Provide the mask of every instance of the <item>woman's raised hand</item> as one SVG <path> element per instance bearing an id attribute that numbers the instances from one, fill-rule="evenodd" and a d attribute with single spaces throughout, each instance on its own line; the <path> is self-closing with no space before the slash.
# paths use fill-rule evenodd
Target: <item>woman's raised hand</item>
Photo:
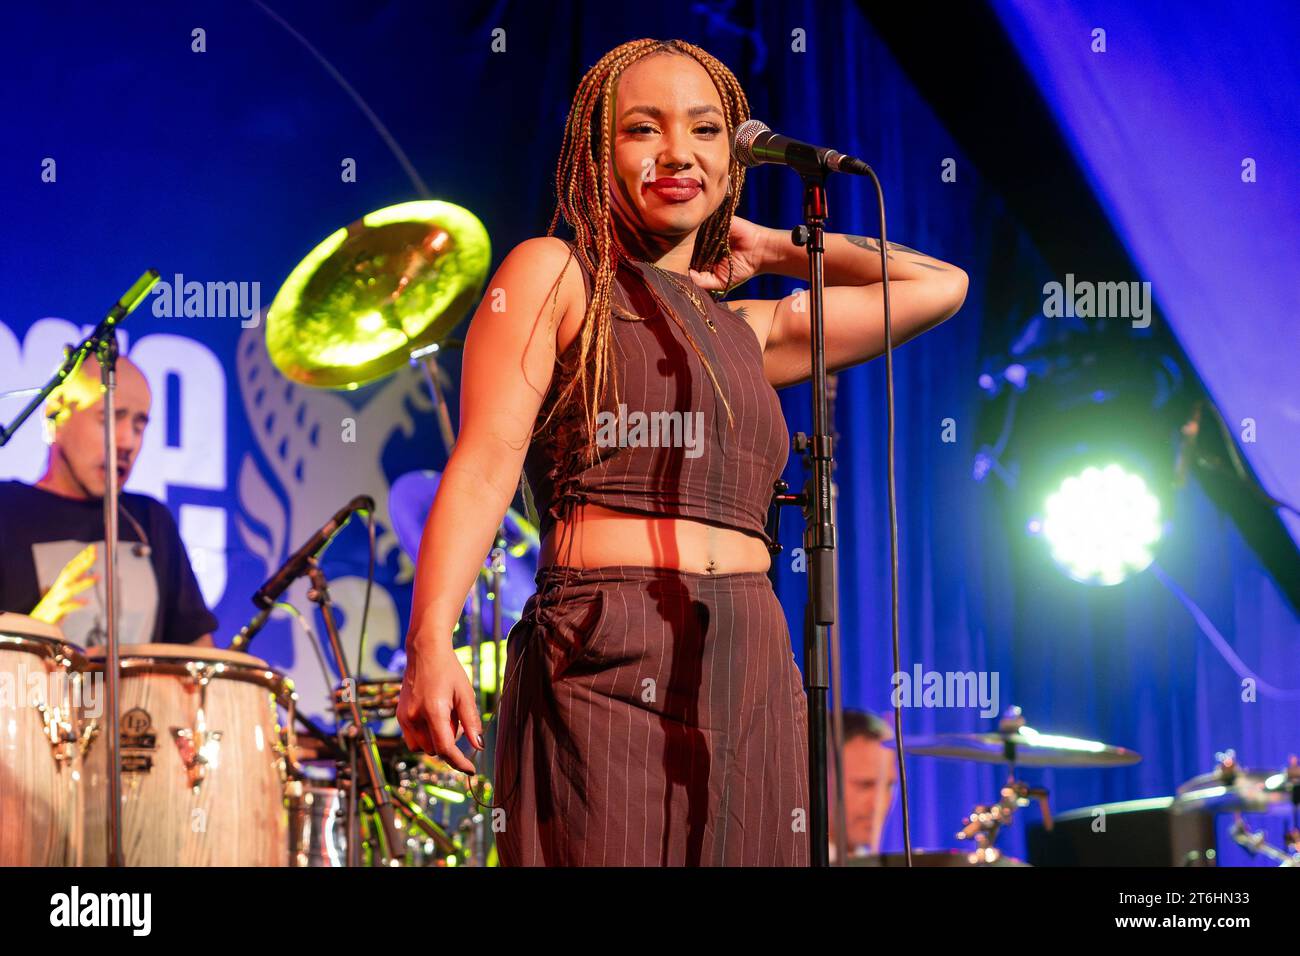
<path id="1" fill-rule="evenodd" d="M 729 242 L 731 251 L 730 274 L 728 278 L 728 260 L 724 257 L 711 272 L 690 271 L 690 276 L 700 288 L 706 291 L 729 291 L 764 271 L 767 241 L 771 231 L 733 214 L 729 235 Z"/>

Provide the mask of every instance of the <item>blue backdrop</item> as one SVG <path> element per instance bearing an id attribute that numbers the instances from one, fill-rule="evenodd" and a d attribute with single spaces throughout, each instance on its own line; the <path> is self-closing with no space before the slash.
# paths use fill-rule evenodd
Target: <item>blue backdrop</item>
<path id="1" fill-rule="evenodd" d="M 962 312 L 896 355 L 904 669 L 997 672 L 1001 705 L 1020 704 L 1038 728 L 1102 739 L 1141 750 L 1145 760 L 1128 770 L 1025 773 L 1051 787 L 1057 808 L 1163 794 L 1212 765 L 1215 750 L 1234 745 L 1247 765 L 1278 765 L 1297 744 L 1300 703 L 1267 695 L 1243 702 L 1240 677 L 1209 644 L 1185 608 L 1150 572 L 1114 590 L 1085 589 L 1062 578 L 1014 531 L 1016 498 L 996 483 L 971 479 L 984 398 L 976 377 L 1024 319 L 1042 309 L 1042 284 L 1060 275 L 1039 256 L 1035 242 L 928 107 L 859 9 L 850 3 L 698 3 L 675 13 L 570 3 L 461 5 L 273 3 L 276 14 L 307 38 L 398 142 L 431 195 L 475 211 L 492 235 L 494 266 L 515 243 L 544 231 L 553 207 L 551 176 L 570 97 L 580 74 L 610 47 L 629 38 L 682 36 L 707 48 L 737 72 L 757 117 L 794 135 L 868 158 L 880 173 L 888 199 L 889 237 L 963 266 L 972 280 Z M 57 345 L 97 317 L 147 265 L 188 280 L 257 283 L 263 308 L 290 269 L 324 236 L 373 209 L 418 197 L 418 190 L 363 109 L 325 65 L 257 3 L 187 3 L 22 11 L 0 41 L 13 136 L 0 158 L 6 228 L 0 272 L 0 389 L 37 384 L 55 363 Z M 445 460 L 419 377 L 407 372 L 351 393 L 312 393 L 279 380 L 266 362 L 261 329 L 238 317 L 178 319 L 143 308 L 128 321 L 130 351 L 154 378 L 156 423 L 131 488 L 159 495 L 179 514 L 226 642 L 251 613 L 250 592 L 323 519 L 356 492 L 383 498 L 397 476 Z M 885 710 L 890 688 L 883 363 L 842 374 L 838 412 L 844 690 L 846 704 Z M 1300 624 L 1236 532 L 1192 484 L 1180 495 L 1161 566 L 1203 609 L 1245 664 L 1277 688 L 1300 688 Z M 949 846 L 964 813 L 995 796 L 1000 771 L 917 757 L 909 760 L 916 846 Z M 383 677 L 405 630 L 411 573 L 381 510 L 381 567 L 364 671 Z M 315 711 L 328 684 L 308 637 L 280 619 L 254 645 L 272 664 L 291 670 Z M 773 167 L 750 174 L 742 215 L 786 228 L 800 216 L 798 177 Z M 351 527 L 328 554 L 350 646 L 355 647 L 366 537 Z M 831 230 L 877 235 L 874 200 L 864 181 L 833 184 Z M 778 585 L 798 648 L 805 580 L 790 564 L 798 538 L 792 514 L 785 516 Z M 973 707 L 907 710 L 908 733 L 991 729 Z M 44 455 L 30 426 L 15 447 L 0 453 L 0 473 L 34 479 Z M 792 431 L 810 426 L 806 387 L 782 393 Z M 797 283 L 759 279 L 756 295 L 784 295 Z M 1023 855 L 1023 830 L 1016 828 L 1005 845 Z M 340 176 L 346 159 L 356 161 L 355 183 Z M 901 844 L 894 810 L 886 843 Z M 797 487 L 803 479 L 796 459 L 786 477 Z"/>

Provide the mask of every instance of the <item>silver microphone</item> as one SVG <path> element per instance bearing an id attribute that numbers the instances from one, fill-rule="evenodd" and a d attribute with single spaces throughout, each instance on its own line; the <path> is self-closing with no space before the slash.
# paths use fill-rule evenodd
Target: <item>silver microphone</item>
<path id="1" fill-rule="evenodd" d="M 736 129 L 732 145 L 733 156 L 742 166 L 751 167 L 764 163 L 787 165 L 803 170 L 812 165 L 831 171 L 868 176 L 870 167 L 863 161 L 832 149 L 810 145 L 773 132 L 763 122 L 752 119 L 743 123 Z"/>

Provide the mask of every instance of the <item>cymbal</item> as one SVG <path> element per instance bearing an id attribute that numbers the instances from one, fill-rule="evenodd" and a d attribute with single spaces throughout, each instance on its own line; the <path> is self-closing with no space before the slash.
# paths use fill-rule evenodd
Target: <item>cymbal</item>
<path id="1" fill-rule="evenodd" d="M 447 202 L 430 200 L 403 203 L 372 212 L 326 238 L 295 267 L 276 294 L 266 316 L 267 349 L 274 363 L 287 378 L 309 386 L 352 389 L 380 378 L 408 363 L 411 352 L 442 341 L 465 316 L 482 291 L 490 261 L 490 244 L 484 224 L 468 210 Z"/>
<path id="2" fill-rule="evenodd" d="M 1300 789 L 1300 764 L 1293 755 L 1288 767 L 1267 770 L 1241 768 L 1236 764 L 1235 754 L 1225 761 L 1221 761 L 1214 771 L 1197 776 L 1178 787 L 1174 804 L 1175 811 L 1208 811 L 1216 813 L 1241 812 L 1289 812 L 1296 804 Z"/>
<path id="3" fill-rule="evenodd" d="M 903 749 L 910 754 L 950 758 L 985 763 L 1064 768 L 1107 767 L 1131 765 L 1140 761 L 1140 754 L 1124 748 L 1086 739 L 1040 733 L 1029 726 L 1022 726 L 1008 733 L 944 734 L 913 738 Z"/>

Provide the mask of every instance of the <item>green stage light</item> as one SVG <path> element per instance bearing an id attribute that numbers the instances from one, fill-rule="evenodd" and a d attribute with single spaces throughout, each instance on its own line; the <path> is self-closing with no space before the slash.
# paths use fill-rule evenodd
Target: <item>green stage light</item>
<path id="1" fill-rule="evenodd" d="M 1114 585 L 1145 569 L 1153 560 L 1152 548 L 1161 535 L 1160 504 L 1139 475 L 1127 471 L 1117 463 L 1102 468 L 1088 467 L 1078 474 L 1064 479 L 1058 490 L 1047 498 L 1041 530 L 1049 545 L 1053 558 L 1070 577 L 1084 584 Z"/>

